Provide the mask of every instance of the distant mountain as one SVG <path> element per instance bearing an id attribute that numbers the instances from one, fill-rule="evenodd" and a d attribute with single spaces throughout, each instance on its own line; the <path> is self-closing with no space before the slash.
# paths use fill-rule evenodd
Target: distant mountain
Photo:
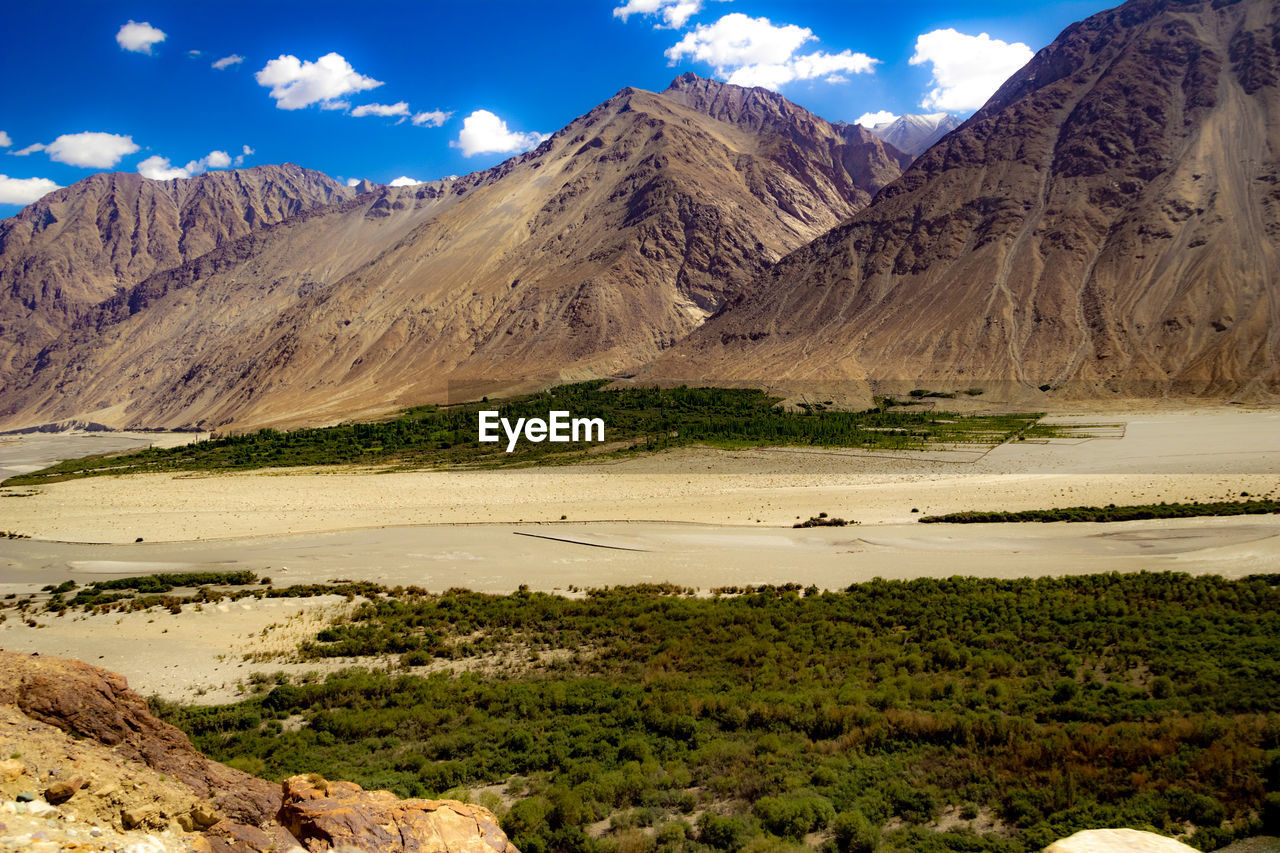
<path id="1" fill-rule="evenodd" d="M 567 126 L 537 149 L 473 176 L 410 187 L 365 186 L 366 193 L 249 233 L 171 269 L 161 269 L 79 315 L 74 325 L 0 391 L 0 422 L 13 427 L 83 416 L 111 425 L 241 427 L 330 421 L 448 398 L 636 369 L 687 335 L 775 261 L 847 219 L 898 174 L 905 159 L 868 133 L 847 133 L 764 89 L 745 89 L 684 74 L 661 94 L 627 88 Z"/>
<path id="2" fill-rule="evenodd" d="M 154 181 L 132 173 L 98 174 L 51 193 L 0 223 L 0 388 L 7 377 L 102 301 L 126 290 L 156 272 L 173 268 L 256 229 L 354 195 L 351 191 L 321 173 L 289 165 L 205 173 L 187 180 Z"/>
<path id="3" fill-rule="evenodd" d="M 900 150 L 915 157 L 923 153 L 944 136 L 961 124 L 961 120 L 948 112 L 922 115 L 902 115 L 893 121 L 876 125 L 871 131 L 876 136 Z"/>
<path id="4" fill-rule="evenodd" d="M 927 152 L 852 219 L 784 259 L 643 375 L 650 378 L 860 380 L 868 388 L 960 388 L 1005 381 L 1035 395 L 1040 385 L 1085 394 L 1140 396 L 1170 393 L 1237 394 L 1280 390 L 1280 5 L 1270 0 L 1133 0 L 1070 27 L 1005 84 L 977 114 Z"/>

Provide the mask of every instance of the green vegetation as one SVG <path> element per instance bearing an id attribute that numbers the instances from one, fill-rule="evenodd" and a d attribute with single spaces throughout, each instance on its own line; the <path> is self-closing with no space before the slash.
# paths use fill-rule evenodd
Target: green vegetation
<path id="1" fill-rule="evenodd" d="M 601 453 L 624 454 L 698 444 L 726 447 L 796 445 L 912 450 L 942 443 L 997 444 L 1030 430 L 1038 414 L 958 415 L 932 411 L 903 411 L 884 406 L 861 412 L 828 410 L 824 404 L 793 411 L 780 408 L 779 399 L 752 389 L 693 388 L 605 390 L 603 380 L 561 386 L 510 400 L 443 407 L 430 406 L 410 409 L 394 420 L 282 432 L 270 429 L 167 449 L 153 448 L 122 455 L 90 456 L 6 480 L 3 485 L 31 485 L 94 475 L 168 471 L 240 470 L 290 466 L 357 464 L 425 467 L 514 465 L 581 460 Z M 550 410 L 568 411 L 576 418 L 603 418 L 608 445 L 531 443 L 522 441 L 514 453 L 505 453 L 505 443 L 478 443 L 478 411 L 495 410 L 514 423 L 517 418 L 546 417 Z"/>
<path id="2" fill-rule="evenodd" d="M 850 522 L 842 518 L 837 518 L 829 517 L 826 512 L 821 512 L 816 516 L 812 516 L 805 521 L 792 524 L 793 528 L 832 527 L 840 527 L 847 526 Z M 858 524 L 855 520 L 854 524 Z"/>
<path id="3" fill-rule="evenodd" d="M 778 850 L 815 842 L 832 851 L 1032 851 L 1083 827 L 1136 826 L 1177 834 L 1194 828 L 1193 845 L 1209 850 L 1275 816 L 1280 797 L 1280 574 L 1245 578 L 1142 573 L 1017 580 L 960 579 L 862 583 L 834 593 L 791 585 L 709 597 L 660 586 L 596 590 L 574 599 L 524 591 L 502 597 L 469 592 L 376 594 L 305 645 L 307 657 L 371 655 L 370 667 L 296 679 L 278 674 L 247 702 L 215 707 L 156 706 L 210 755 L 278 778 L 307 770 L 406 795 L 435 795 L 504 782 L 518 800 L 502 813 L 503 826 L 524 852 Z M 602 820 L 612 830 L 597 839 L 587 829 Z M 979 834 L 972 819 L 995 822 L 996 830 Z M 430 674 L 411 667 L 431 662 L 444 669 Z"/>
<path id="4" fill-rule="evenodd" d="M 1251 499 L 1240 501 L 1166 503 L 1125 506 L 1110 504 L 1104 507 L 1086 506 L 1010 512 L 980 512 L 970 511 L 939 515 L 923 516 L 918 520 L 922 523 L 985 523 L 1008 522 L 1109 522 L 1151 519 L 1270 514 L 1280 513 L 1280 501 L 1269 499 Z"/>
<path id="5" fill-rule="evenodd" d="M 43 612 L 61 615 L 70 609 L 101 613 L 146 610 L 157 606 L 179 614 L 184 605 L 209 603 L 246 598 L 300 598 L 321 595 L 341 595 L 353 600 L 357 596 L 375 597 L 386 594 L 422 595 L 426 591 L 415 587 L 390 589 L 372 582 L 342 580 L 312 584 L 300 584 L 278 588 L 272 587 L 270 578 L 261 578 L 251 571 L 199 572 L 154 574 L 93 582 L 81 588 L 71 579 L 58 585 L 46 585 L 41 591 L 50 594 L 43 602 Z M 5 597 L 7 603 L 0 608 L 11 608 L 25 614 L 35 605 L 34 595 L 21 599 L 12 594 Z M 188 594 L 171 594 L 177 589 L 190 589 Z"/>

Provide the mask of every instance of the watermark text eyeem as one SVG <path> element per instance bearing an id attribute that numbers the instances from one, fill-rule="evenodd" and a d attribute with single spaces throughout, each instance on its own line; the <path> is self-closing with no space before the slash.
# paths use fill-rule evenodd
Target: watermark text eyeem
<path id="1" fill-rule="evenodd" d="M 604 442 L 605 426 L 602 418 L 573 418 L 568 411 L 549 411 L 547 419 L 537 418 L 517 418 L 514 424 L 495 410 L 481 410 L 479 414 L 479 441 L 483 443 L 496 443 L 500 441 L 499 427 L 506 438 L 506 453 L 513 452 L 521 436 L 534 443 L 545 441 L 553 443 Z"/>

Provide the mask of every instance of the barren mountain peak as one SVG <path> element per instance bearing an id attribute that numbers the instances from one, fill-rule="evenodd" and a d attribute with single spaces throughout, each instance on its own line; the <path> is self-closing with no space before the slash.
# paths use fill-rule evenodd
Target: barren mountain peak
<path id="1" fill-rule="evenodd" d="M 653 375 L 863 379 L 884 388 L 943 384 L 953 388 L 1005 381 L 1026 390 L 1069 388 L 1079 393 L 1136 396 L 1177 392 L 1243 395 L 1280 386 L 1280 182 L 1280 7 L 1270 0 L 1223 2 L 1134 1 L 1071 26 L 1006 83 L 972 119 L 934 146 L 852 220 L 787 258 L 651 370 Z"/>
<path id="2" fill-rule="evenodd" d="M 315 423 L 447 398 L 451 387 L 475 387 L 480 393 L 634 370 L 680 340 L 774 261 L 856 213 L 902 166 L 878 140 L 846 140 L 831 125 L 770 92 L 685 77 L 688 88 L 655 93 L 625 88 L 526 153 L 461 179 L 398 187 L 340 187 L 344 202 L 305 212 L 107 295 L 14 376 L 0 405 L 9 423 L 51 422 L 91 410 L 102 423 L 228 426 Z"/>

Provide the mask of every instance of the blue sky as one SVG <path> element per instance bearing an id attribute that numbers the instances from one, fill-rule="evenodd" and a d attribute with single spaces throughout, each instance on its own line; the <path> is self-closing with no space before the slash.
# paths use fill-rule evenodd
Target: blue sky
<path id="1" fill-rule="evenodd" d="M 38 194 L 102 171 L 138 171 L 156 178 L 180 177 L 211 169 L 292 161 L 342 179 L 427 180 L 486 168 L 534 144 L 626 86 L 660 90 L 682 71 L 773 89 L 827 119 L 853 121 L 869 113 L 971 112 L 1007 74 L 1071 23 L 1116 4 L 1075 0 L 1039 3 L 917 0 L 911 3 L 796 0 L 568 0 L 564 2 L 270 2 L 8 2 L 0 5 L 0 30 L 8 35 L 0 64 L 0 171 L 0 215 L 10 215 Z"/>

